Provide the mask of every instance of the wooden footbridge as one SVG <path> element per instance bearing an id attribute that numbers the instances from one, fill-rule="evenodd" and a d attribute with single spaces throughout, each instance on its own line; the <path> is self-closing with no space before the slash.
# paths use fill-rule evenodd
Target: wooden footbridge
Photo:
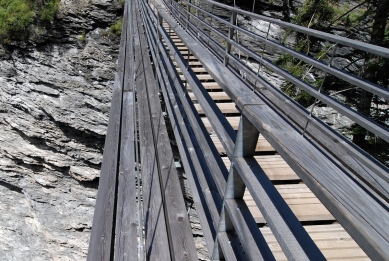
<path id="1" fill-rule="evenodd" d="M 297 52 L 269 38 L 269 29 L 265 36 L 238 25 L 237 16 L 266 22 L 269 28 L 273 25 L 333 43 L 335 47 L 345 46 L 389 59 L 389 50 L 383 48 L 298 26 L 209 0 L 195 1 L 163 1 L 130 0 L 125 3 L 122 35 L 108 128 L 88 255 L 88 261 L 108 260 L 199 260 L 199 237 L 193 234 L 194 225 L 188 214 L 188 204 L 182 195 L 190 194 L 200 223 L 205 247 L 201 259 L 220 260 L 389 260 L 389 176 L 387 168 L 322 122 L 310 112 L 300 106 L 263 78 L 258 67 L 249 66 L 254 63 L 285 78 L 320 101 L 387 142 L 389 138 L 388 129 L 278 67 L 248 45 L 239 41 L 239 36 L 245 35 L 267 52 L 277 49 L 357 87 L 388 101 L 389 91 L 332 66 L 332 60 L 327 63 Z M 177 170 L 178 159 L 171 146 L 172 139 L 176 143 L 185 178 Z"/>

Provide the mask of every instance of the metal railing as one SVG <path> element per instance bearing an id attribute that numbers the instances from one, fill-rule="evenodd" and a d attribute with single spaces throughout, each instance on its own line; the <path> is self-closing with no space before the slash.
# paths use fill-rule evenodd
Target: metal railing
<path id="1" fill-rule="evenodd" d="M 385 226 L 379 216 L 387 216 L 387 202 L 389 198 L 388 169 L 310 114 L 303 108 L 265 81 L 243 62 L 230 53 L 232 45 L 247 56 L 268 67 L 308 92 L 318 99 L 332 106 L 386 140 L 389 136 L 388 129 L 367 118 L 290 74 L 231 38 L 235 29 L 254 37 L 254 33 L 234 24 L 236 13 L 258 18 L 318 37 L 384 56 L 389 54 L 388 50 L 352 40 L 315 31 L 253 14 L 212 1 L 204 1 L 232 11 L 230 23 L 185 0 L 185 6 L 166 0 L 165 4 L 176 21 L 160 7 L 155 16 L 147 4 L 143 4 L 144 23 L 148 25 L 149 39 L 153 57 L 162 68 L 160 72 L 161 80 L 165 77 L 163 72 L 170 72 L 170 77 L 176 74 L 168 54 L 173 55 L 182 72 L 204 110 L 232 162 L 232 167 L 227 177 L 223 174 L 218 175 L 209 170 L 220 196 L 212 196 L 203 208 L 212 213 L 212 204 L 216 205 L 218 200 L 223 199 L 221 214 L 212 216 L 215 232 L 211 233 L 215 241 L 212 251 L 214 259 L 232 255 L 239 259 L 242 255 L 249 259 L 260 256 L 267 260 L 270 254 L 262 244 L 260 232 L 248 228 L 254 224 L 245 210 L 245 203 L 241 201 L 243 188 L 249 190 L 288 258 L 294 258 L 298 260 L 323 258 L 292 212 L 268 180 L 261 180 L 262 169 L 252 158 L 253 153 L 251 144 L 255 144 L 258 131 L 266 138 L 360 245 L 370 257 L 379 259 L 387 255 L 388 235 L 380 235 L 376 232 Z M 233 100 L 243 115 L 237 135 L 231 134 L 230 128 L 213 108 L 201 84 L 190 69 L 185 58 L 174 45 L 169 35 L 161 25 L 163 19 L 186 45 L 190 53 L 197 57 L 210 74 Z M 384 97 L 388 97 L 388 90 L 348 74 L 256 34 L 255 38 L 307 62 L 325 69 L 327 73 L 332 74 Z M 166 89 L 163 96 L 173 104 L 187 104 L 184 86 L 177 80 L 173 80 Z M 208 15 L 214 20 L 228 26 L 226 35 L 196 16 L 201 12 Z M 250 81 L 246 81 L 239 76 L 239 71 L 243 71 L 266 87 L 265 91 L 250 85 Z M 182 115 L 194 113 L 189 105 L 181 105 Z M 232 232 L 236 233 L 244 249 L 242 251 L 233 241 Z M 224 45 L 209 37 L 210 30 L 225 41 Z M 214 155 L 216 162 L 218 157 L 211 153 L 199 143 L 203 155 Z M 226 66 L 231 69 L 229 76 L 221 75 L 221 71 L 226 70 Z M 195 119 L 189 117 L 190 124 L 198 124 Z M 177 115 L 172 107 L 168 115 Z M 355 197 L 357 193 L 362 199 L 357 203 Z M 284 127 L 282 131 L 276 127 L 279 123 Z M 371 210 L 366 217 L 366 206 Z M 162 38 L 170 50 L 165 49 Z M 183 136 L 182 129 L 176 134 Z M 192 45 L 195 40 L 201 45 Z M 245 220 L 244 225 L 236 220 Z M 204 137 L 195 136 L 198 141 Z M 200 23 L 206 30 L 195 24 Z M 333 179 L 337 180 L 338 184 L 333 184 Z M 202 225 L 208 222 L 203 219 Z"/>
<path id="2" fill-rule="evenodd" d="M 279 51 L 290 55 L 325 72 L 385 99 L 389 101 L 389 93 L 388 89 L 369 82 L 348 73 L 344 71 L 333 67 L 329 64 L 298 52 L 281 44 L 236 25 L 236 18 L 237 14 L 246 16 L 264 21 L 269 22 L 269 27 L 274 24 L 315 37 L 360 50 L 388 58 L 389 56 L 389 49 L 322 32 L 303 27 L 245 11 L 240 9 L 215 2 L 216 1 L 203 1 L 225 9 L 231 11 L 231 20 L 227 21 L 198 6 L 194 5 L 189 1 L 181 1 L 189 7 L 196 9 L 196 14 L 187 11 L 188 9 L 171 0 L 170 3 L 176 17 L 188 26 L 196 33 L 200 33 L 205 37 L 207 37 L 204 31 L 195 26 L 194 21 L 199 23 L 207 29 L 211 31 L 226 42 L 227 46 L 223 52 L 224 47 L 215 41 L 216 45 L 214 47 L 223 60 L 233 59 L 237 62 L 241 61 L 230 54 L 231 45 L 247 56 L 286 79 L 322 102 L 335 109 L 339 112 L 386 141 L 389 142 L 388 128 L 367 118 L 349 107 L 341 103 L 328 95 L 324 94 L 320 90 L 289 73 L 250 49 L 250 47 L 246 47 L 233 39 L 233 31 L 235 30 L 252 38 L 252 40 L 261 42 L 266 46 L 273 47 Z M 226 35 L 216 28 L 207 23 L 197 15 L 200 13 L 203 14 L 228 27 L 228 35 Z M 251 69 L 246 66 L 244 70 Z M 185 22 L 183 17 L 187 17 Z M 251 70 L 251 74 L 256 73 Z"/>
<path id="3" fill-rule="evenodd" d="M 325 149 L 334 139 L 337 144 L 336 148 L 332 147 L 328 148 L 328 152 L 342 162 L 350 162 L 349 155 L 368 166 L 369 170 L 387 183 L 389 180 L 388 169 L 372 157 L 351 142 L 334 131 L 312 115 L 312 110 L 309 112 L 292 101 L 276 87 L 266 81 L 255 71 L 230 52 L 230 44 L 248 57 L 288 80 L 317 99 L 383 139 L 388 142 L 389 132 L 387 127 L 361 114 L 345 104 L 322 92 L 321 88 L 317 88 L 298 78 L 251 50 L 231 38 L 231 30 L 238 30 L 257 40 L 262 41 L 267 46 L 272 46 L 320 69 L 339 78 L 386 99 L 388 98 L 389 91 L 383 87 L 373 84 L 316 59 L 295 51 L 281 44 L 237 26 L 235 18 L 237 14 L 243 15 L 275 24 L 320 38 L 362 50 L 388 57 L 389 49 L 384 48 L 329 34 L 280 21 L 225 5 L 212 1 L 202 1 L 231 11 L 231 21 L 224 20 L 200 7 L 193 4 L 189 1 L 181 1 L 197 11 L 188 13 L 188 9 L 174 1 L 165 1 L 172 13 L 190 33 L 200 39 L 200 43 L 212 49 L 214 54 L 230 68 L 239 73 L 245 72 L 247 82 L 251 83 L 252 90 L 257 92 L 281 110 L 283 114 L 296 124 L 300 129 L 301 133 L 309 137 L 320 144 Z M 370 174 L 365 175 L 366 170 L 355 164 L 346 164 L 351 171 L 367 182 L 368 186 L 381 193 L 389 200 L 387 189 L 381 189 L 379 184 L 376 184 Z M 198 17 L 200 12 L 228 27 L 227 34 L 222 33 L 219 29 L 213 27 L 205 22 L 204 16 Z M 213 39 L 209 39 L 209 35 L 195 23 L 199 24 L 227 42 L 226 47 Z M 257 88 L 255 83 L 260 83 L 263 87 Z"/>

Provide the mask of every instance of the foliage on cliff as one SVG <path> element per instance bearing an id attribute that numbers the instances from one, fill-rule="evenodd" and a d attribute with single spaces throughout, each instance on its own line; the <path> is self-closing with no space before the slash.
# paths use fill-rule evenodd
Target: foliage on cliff
<path id="1" fill-rule="evenodd" d="M 0 0 L 0 42 L 5 42 L 17 39 L 22 39 L 27 38 L 29 26 L 33 23 L 39 23 L 46 24 L 54 20 L 54 18 L 59 6 L 60 0 Z"/>

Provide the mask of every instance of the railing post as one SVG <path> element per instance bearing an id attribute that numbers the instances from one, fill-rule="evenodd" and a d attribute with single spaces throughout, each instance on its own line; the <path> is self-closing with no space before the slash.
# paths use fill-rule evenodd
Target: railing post
<path id="1" fill-rule="evenodd" d="M 265 39 L 264 45 L 262 51 L 261 57 L 262 59 L 266 48 L 267 43 L 270 30 L 271 26 L 271 23 L 269 23 L 267 32 L 266 37 L 266 41 Z"/>
<path id="2" fill-rule="evenodd" d="M 228 56 L 230 53 L 231 49 L 231 45 L 230 40 L 232 40 L 235 29 L 231 27 L 231 25 L 235 25 L 236 25 L 236 21 L 237 13 L 234 11 L 232 11 L 231 14 L 230 22 L 228 34 L 228 38 L 225 49 L 224 64 L 226 67 L 228 64 Z"/>
<path id="3" fill-rule="evenodd" d="M 229 199 L 243 199 L 244 194 L 246 187 L 240 175 L 236 169 L 234 165 L 234 158 L 253 157 L 254 155 L 259 135 L 259 131 L 248 120 L 243 114 L 239 124 L 238 132 L 236 138 L 234 152 L 228 178 L 227 183 L 225 194 L 223 201 L 223 207 L 221 211 L 220 220 L 217 229 L 217 235 L 215 240 L 214 249 L 212 255 L 212 260 L 218 260 L 224 258 L 222 250 L 218 241 L 218 237 L 220 233 L 227 232 L 233 232 L 234 228 L 228 213 L 225 207 L 225 201 Z"/>
<path id="4" fill-rule="evenodd" d="M 159 29 L 160 25 L 162 28 L 163 23 L 163 19 L 158 9 L 157 12 L 157 16 L 158 22 L 157 26 L 158 40 L 157 38 L 158 42 L 161 42 L 162 40 L 162 35 Z M 161 53 L 160 47 L 159 49 L 158 47 L 158 52 Z"/>
<path id="5" fill-rule="evenodd" d="M 313 112 L 313 111 L 315 107 L 318 103 L 319 100 L 316 98 L 310 110 L 309 117 L 308 115 L 307 121 L 303 130 L 302 135 L 303 136 L 304 136 L 309 123 L 312 118 Z M 338 44 L 335 44 L 335 45 L 331 58 L 329 62 L 328 67 L 330 67 L 332 66 L 332 62 L 337 50 L 338 46 Z M 323 87 L 325 82 L 328 75 L 328 73 L 325 73 L 325 74 L 322 81 L 320 86 L 318 90 L 318 92 L 321 92 L 322 88 Z M 303 80 L 305 77 L 305 75 L 310 71 L 306 71 L 308 72 L 304 75 Z"/>
<path id="6" fill-rule="evenodd" d="M 190 7 L 191 0 L 188 0 L 187 3 L 187 17 L 186 26 L 186 30 L 188 30 L 188 26 L 190 18 L 190 14 L 191 6 Z"/>
<path id="7" fill-rule="evenodd" d="M 228 178 L 225 196 L 225 199 L 234 199 L 243 198 L 243 194 L 246 186 L 244 184 L 238 172 L 235 170 L 234 163 L 235 158 L 250 157 L 254 155 L 259 135 L 259 131 L 252 125 L 244 115 L 242 114 L 236 138 L 234 152 L 231 167 Z"/>

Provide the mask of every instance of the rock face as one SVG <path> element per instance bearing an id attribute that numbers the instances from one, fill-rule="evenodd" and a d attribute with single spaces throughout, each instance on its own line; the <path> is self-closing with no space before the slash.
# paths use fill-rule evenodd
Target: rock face
<path id="1" fill-rule="evenodd" d="M 119 43 L 118 37 L 110 35 L 106 28 L 117 20 L 122 11 L 122 5 L 117 0 L 62 0 L 57 20 L 42 35 L 34 34 L 34 27 L 29 43 L 16 43 L 0 49 L 0 256 L 0 260 L 82 260 L 86 257 L 94 208 L 108 116 Z"/>

